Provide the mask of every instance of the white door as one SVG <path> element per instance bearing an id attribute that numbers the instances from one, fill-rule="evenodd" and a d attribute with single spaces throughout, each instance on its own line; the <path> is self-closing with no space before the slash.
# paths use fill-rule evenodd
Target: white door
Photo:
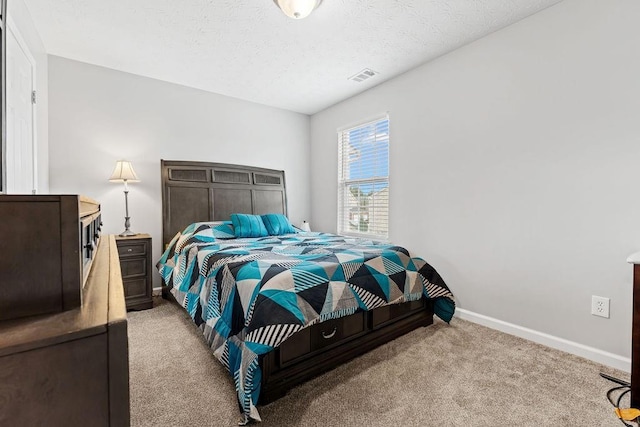
<path id="1" fill-rule="evenodd" d="M 32 95 L 34 88 L 35 65 L 32 57 L 13 25 L 9 25 L 6 39 L 6 104 L 7 108 L 6 121 L 7 128 L 6 141 L 6 194 L 30 194 L 36 192 L 36 155 L 34 135 L 34 112 L 32 100 Z"/>

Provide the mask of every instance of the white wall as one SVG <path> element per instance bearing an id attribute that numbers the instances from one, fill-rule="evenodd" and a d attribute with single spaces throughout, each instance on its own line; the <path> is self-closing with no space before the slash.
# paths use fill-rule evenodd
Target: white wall
<path id="1" fill-rule="evenodd" d="M 10 0 L 7 4 L 7 17 L 17 29 L 35 60 L 36 64 L 36 88 L 38 95 L 36 106 L 36 117 L 37 181 L 38 193 L 47 193 L 49 189 L 48 140 L 48 58 L 42 41 L 35 27 L 29 11 L 22 0 Z"/>
<path id="2" fill-rule="evenodd" d="M 627 255 L 640 249 L 640 196 L 637 189 L 640 178 L 640 2 L 633 0 L 568 0 L 321 112 L 311 117 L 311 161 L 312 226 L 318 230 L 336 231 L 336 185 L 326 185 L 337 181 L 337 128 L 386 111 L 390 114 L 391 157 L 390 162 L 390 239 L 425 257 L 442 275 L 454 293 L 461 308 L 626 357 L 630 355 L 632 268 L 625 262 Z M 590 316 L 591 295 L 611 297 L 611 319 Z"/>
<path id="3" fill-rule="evenodd" d="M 309 117 L 304 115 L 164 82 L 49 55 L 50 149 L 50 185 L 52 193 L 80 193 L 101 201 L 106 233 L 118 233 L 124 229 L 124 206 L 123 185 L 107 182 L 116 161 L 122 158 L 132 161 L 141 182 L 130 185 L 129 201 L 132 231 L 152 234 L 155 262 L 161 254 L 161 198 L 160 159 L 175 160 L 196 160 L 242 164 L 284 170 L 287 184 L 289 217 L 296 224 L 309 217 Z M 154 286 L 161 286 L 156 272 Z"/>

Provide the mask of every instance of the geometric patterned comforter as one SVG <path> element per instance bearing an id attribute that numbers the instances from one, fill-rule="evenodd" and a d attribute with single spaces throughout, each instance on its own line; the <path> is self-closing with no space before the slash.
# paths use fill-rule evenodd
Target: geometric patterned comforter
<path id="1" fill-rule="evenodd" d="M 261 420 L 255 406 L 259 397 L 261 380 L 260 357 L 277 347 L 286 339 L 301 329 L 322 321 L 352 314 L 359 310 L 371 310 L 380 306 L 420 299 L 422 295 L 434 300 L 434 313 L 446 322 L 450 321 L 455 307 L 453 296 L 438 273 L 421 258 L 412 257 L 406 249 L 386 243 L 323 233 L 312 232 L 255 238 L 220 239 L 213 237 L 210 224 L 196 223 L 174 238 L 158 263 L 158 270 L 177 301 L 186 309 L 203 333 L 214 354 L 233 376 L 244 421 Z"/>

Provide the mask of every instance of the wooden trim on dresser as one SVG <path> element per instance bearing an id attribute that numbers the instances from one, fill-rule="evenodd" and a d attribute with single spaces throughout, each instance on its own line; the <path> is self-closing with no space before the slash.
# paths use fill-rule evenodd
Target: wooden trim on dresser
<path id="1" fill-rule="evenodd" d="M 61 256 L 63 260 L 73 260 L 70 262 L 62 262 L 62 278 L 63 310 L 67 310 L 72 309 L 81 305 L 82 293 L 78 291 L 78 278 L 82 276 L 82 255 L 78 252 L 83 248 L 79 248 L 78 244 L 73 245 L 65 244 L 61 244 Z M 80 217 L 79 210 L 79 197 L 75 196 L 60 196 L 61 242 L 75 242 L 83 238 L 79 234 L 78 222 Z"/>
<path id="2" fill-rule="evenodd" d="M 108 360 L 109 378 L 109 405 L 110 423 L 114 426 L 128 426 L 130 422 L 130 409 L 129 380 L 128 375 L 121 375 L 122 372 L 129 372 L 128 357 L 122 357 L 123 354 L 128 354 L 128 341 L 127 314 L 123 283 L 121 275 L 118 251 L 115 239 L 110 236 L 109 243 L 109 304 L 107 337 L 109 344 Z"/>

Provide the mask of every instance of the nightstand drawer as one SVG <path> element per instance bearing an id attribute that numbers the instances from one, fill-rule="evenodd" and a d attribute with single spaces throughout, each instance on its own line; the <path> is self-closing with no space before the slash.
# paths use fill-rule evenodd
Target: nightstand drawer
<path id="1" fill-rule="evenodd" d="M 123 280 L 130 277 L 141 276 L 146 276 L 147 272 L 146 267 L 147 262 L 146 258 L 133 258 L 129 259 L 121 259 L 120 262 Z"/>
<path id="2" fill-rule="evenodd" d="M 120 257 L 141 256 L 146 254 L 146 243 L 143 242 L 139 243 L 135 243 L 131 242 L 131 243 L 122 244 L 118 245 L 118 252 Z"/>
<path id="3" fill-rule="evenodd" d="M 124 289 L 125 297 L 127 298 L 138 297 L 142 297 L 146 296 L 148 287 L 146 278 L 140 278 L 138 279 L 131 279 L 123 280 Z"/>

